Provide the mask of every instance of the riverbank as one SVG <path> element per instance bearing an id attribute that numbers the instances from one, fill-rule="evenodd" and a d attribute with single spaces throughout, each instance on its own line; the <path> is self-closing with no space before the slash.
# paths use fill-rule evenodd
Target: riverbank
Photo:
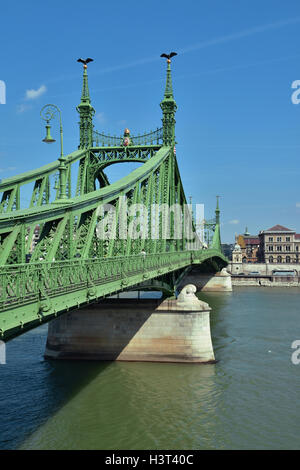
<path id="1" fill-rule="evenodd" d="M 300 287 L 300 276 L 277 276 L 269 275 L 271 276 L 263 275 L 253 275 L 253 276 L 245 274 L 246 275 L 231 275 L 232 286 L 247 286 L 251 287 L 255 286 L 260 287 Z"/>

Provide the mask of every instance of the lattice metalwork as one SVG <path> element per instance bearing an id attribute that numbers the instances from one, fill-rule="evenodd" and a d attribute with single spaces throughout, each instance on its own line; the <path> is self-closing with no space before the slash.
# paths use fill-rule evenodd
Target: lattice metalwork
<path id="1" fill-rule="evenodd" d="M 166 90 L 161 104 L 163 127 L 147 134 L 134 136 L 126 129 L 123 137 L 107 136 L 93 130 L 93 116 L 95 112 L 90 100 L 86 69 L 84 70 L 81 102 L 77 108 L 80 116 L 80 140 L 79 149 L 64 157 L 64 181 L 66 198 L 60 198 L 59 188 L 62 180 L 61 159 L 35 170 L 4 180 L 0 183 L 1 200 L 0 207 L 0 337 L 7 339 L 68 310 L 134 286 L 145 285 L 162 286 L 162 290 L 169 291 L 185 269 L 193 264 L 210 263 L 216 270 L 226 265 L 227 261 L 221 252 L 219 209 L 217 204 L 216 219 L 207 223 L 206 228 L 212 229 L 212 238 L 209 249 L 202 249 L 201 244 L 191 245 L 189 237 L 185 231 L 185 225 L 192 225 L 191 215 L 185 218 L 186 199 L 174 150 L 175 142 L 175 114 L 177 106 L 173 97 L 171 70 L 168 63 Z M 112 164 L 132 161 L 142 163 L 139 167 L 115 183 L 110 184 L 105 173 L 105 168 Z M 33 187 L 28 207 L 21 207 L 23 188 L 30 183 Z"/>
<path id="2" fill-rule="evenodd" d="M 151 131 L 147 133 L 140 135 L 130 135 L 131 146 L 143 146 L 152 145 L 157 146 L 162 145 L 163 141 L 163 128 L 158 128 L 154 131 Z M 116 136 L 106 135 L 97 131 L 93 131 L 93 142 L 95 147 L 117 147 L 124 146 L 124 136 Z"/>

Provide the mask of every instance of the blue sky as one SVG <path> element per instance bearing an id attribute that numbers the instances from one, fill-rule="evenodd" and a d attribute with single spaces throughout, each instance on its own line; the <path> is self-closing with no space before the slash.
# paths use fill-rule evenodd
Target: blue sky
<path id="1" fill-rule="evenodd" d="M 143 1 L 55 1 L 50 2 L 32 1 L 1 4 L 1 41 L 0 80 L 6 81 L 6 105 L 0 105 L 0 179 L 40 166 L 56 159 L 60 153 L 58 143 L 47 146 L 42 141 L 45 131 L 39 113 L 43 104 L 54 103 L 62 109 L 64 133 L 64 152 L 69 153 L 78 147 L 78 115 L 75 109 L 80 100 L 82 68 L 76 61 L 78 57 L 93 57 L 94 61 L 89 67 L 89 83 L 92 102 L 96 110 L 95 129 L 120 135 L 127 125 L 133 134 L 161 126 L 161 111 L 159 105 L 163 95 L 166 63 L 159 57 L 162 52 L 177 51 L 179 55 L 172 60 L 173 87 L 178 109 L 176 116 L 177 155 L 186 194 L 193 197 L 193 202 L 204 203 L 207 217 L 213 216 L 216 195 L 221 194 L 222 242 L 233 242 L 235 232 L 242 233 L 247 225 L 251 234 L 279 223 L 300 232 L 300 164 L 300 106 L 292 103 L 292 82 L 300 79 L 299 33 L 300 29 L 300 4 L 297 0 L 232 1 L 161 0 Z M 54 125 L 53 134 L 58 140 L 58 127 Z"/>

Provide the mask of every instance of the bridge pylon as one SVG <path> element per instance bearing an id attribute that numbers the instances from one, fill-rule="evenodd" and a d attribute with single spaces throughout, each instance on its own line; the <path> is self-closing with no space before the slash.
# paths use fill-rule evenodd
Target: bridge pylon
<path id="1" fill-rule="evenodd" d="M 81 149 L 92 147 L 93 141 L 93 117 L 95 113 L 95 110 L 91 104 L 91 101 L 89 92 L 88 81 L 87 67 L 85 64 L 83 67 L 83 79 L 81 99 L 80 103 L 76 108 L 79 114 L 80 118 L 79 127 L 80 125 L 80 143 L 78 148 Z"/>
<path id="2" fill-rule="evenodd" d="M 175 114 L 177 109 L 177 105 L 174 98 L 173 93 L 171 71 L 171 63 L 169 59 L 167 62 L 167 66 L 166 85 L 163 99 L 160 104 L 163 114 L 162 122 L 163 126 L 163 144 L 166 146 L 170 146 L 174 149 L 175 141 L 175 125 L 176 123 L 175 118 Z"/>
<path id="3" fill-rule="evenodd" d="M 215 228 L 212 241 L 212 248 L 218 250 L 218 251 L 222 251 L 221 243 L 220 226 L 220 217 L 219 200 L 219 196 L 216 196 L 217 200 L 217 203 L 215 213 L 215 219 L 216 223 L 215 224 Z"/>

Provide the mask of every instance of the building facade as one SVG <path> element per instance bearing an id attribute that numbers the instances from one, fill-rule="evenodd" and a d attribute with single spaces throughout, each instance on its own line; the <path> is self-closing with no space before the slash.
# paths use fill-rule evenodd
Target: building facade
<path id="1" fill-rule="evenodd" d="M 251 235 L 248 230 L 246 226 L 245 233 L 238 236 L 237 242 L 241 249 L 242 257 L 242 263 L 257 263 L 259 260 L 260 244 L 260 240 L 259 236 L 255 235 Z"/>
<path id="2" fill-rule="evenodd" d="M 288 264 L 295 263 L 300 263 L 300 234 L 297 234 L 295 231 L 280 225 L 276 225 L 267 230 L 259 231 L 259 238 L 260 242 L 259 255 L 260 261 L 266 263 L 284 263 Z"/>

